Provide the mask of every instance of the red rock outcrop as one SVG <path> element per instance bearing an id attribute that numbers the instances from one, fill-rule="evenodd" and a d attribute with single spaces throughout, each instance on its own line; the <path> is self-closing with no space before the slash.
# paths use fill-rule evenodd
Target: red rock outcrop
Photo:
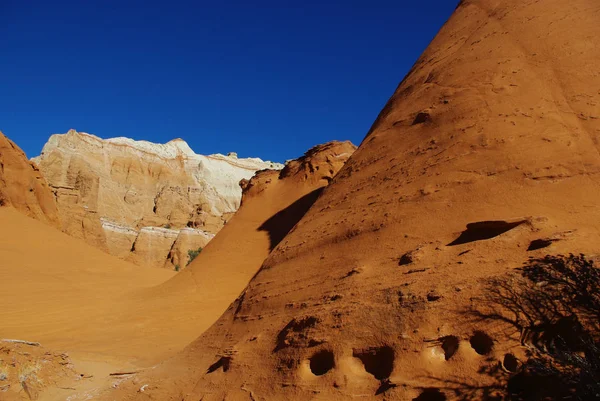
<path id="1" fill-rule="evenodd" d="M 28 161 L 23 151 L 9 139 L 0 132 L 0 206 L 12 206 L 26 215 L 59 227 L 59 218 L 55 201 L 46 181 L 34 164 Z"/>

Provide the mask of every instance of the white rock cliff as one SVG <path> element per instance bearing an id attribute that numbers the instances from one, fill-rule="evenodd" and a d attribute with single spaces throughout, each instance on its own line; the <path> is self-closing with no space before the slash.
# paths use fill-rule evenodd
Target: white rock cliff
<path id="1" fill-rule="evenodd" d="M 53 134 L 44 147 L 40 156 L 33 159 L 48 182 L 55 195 L 64 231 L 112 254 L 142 265 L 173 268 L 187 264 L 187 251 L 203 247 L 226 222 L 239 207 L 242 192 L 238 182 L 252 177 L 256 171 L 264 169 L 281 169 L 283 165 L 254 158 L 239 159 L 235 153 L 207 155 L 198 155 L 180 138 L 164 144 L 122 138 L 103 139 L 86 133 L 71 130 L 65 134 Z"/>

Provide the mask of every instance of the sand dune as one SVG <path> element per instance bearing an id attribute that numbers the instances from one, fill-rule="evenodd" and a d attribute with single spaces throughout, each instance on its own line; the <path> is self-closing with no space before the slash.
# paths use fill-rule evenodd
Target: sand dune
<path id="1" fill-rule="evenodd" d="M 10 208 L 0 208 L 0 257 L 2 261 L 0 265 L 0 291 L 3 306 L 0 310 L 1 329 L 0 338 L 25 338 L 40 342 L 49 347 L 75 350 L 86 349 L 85 344 L 114 341 L 101 338 L 102 322 L 110 317 L 110 310 L 118 311 L 120 306 L 130 302 L 132 293 L 159 284 L 175 274 L 161 269 L 145 269 L 119 260 L 64 234 L 53 228 L 25 216 Z M 93 335 L 95 325 L 100 326 L 98 335 Z M 125 351 L 129 344 L 116 345 Z M 109 316 L 98 320 L 103 315 Z"/>

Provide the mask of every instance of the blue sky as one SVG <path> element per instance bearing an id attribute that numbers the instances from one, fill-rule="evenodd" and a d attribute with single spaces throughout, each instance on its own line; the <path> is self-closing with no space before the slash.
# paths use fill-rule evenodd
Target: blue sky
<path id="1" fill-rule="evenodd" d="M 163 143 L 178 137 L 185 139 L 196 152 L 204 154 L 237 151 L 241 157 L 254 156 L 276 161 L 297 157 L 313 145 L 335 139 L 349 139 L 358 144 L 397 85 L 455 8 L 457 0 L 438 0 L 414 2 L 394 1 L 324 1 L 222 0 L 218 1 L 90 0 L 0 0 L 0 129 L 23 149 L 29 157 L 37 155 L 50 134 L 66 132 L 70 128 L 92 133 L 104 138 L 123 136 Z"/>

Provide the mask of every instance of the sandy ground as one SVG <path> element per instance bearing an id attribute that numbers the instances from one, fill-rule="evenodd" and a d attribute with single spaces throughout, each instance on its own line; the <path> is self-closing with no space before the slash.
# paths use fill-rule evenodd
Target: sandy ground
<path id="1" fill-rule="evenodd" d="M 139 368 L 168 355 L 184 345 L 188 339 L 177 331 L 171 333 L 172 342 L 149 346 L 154 340 L 146 338 L 153 332 L 144 330 L 144 320 L 132 318 L 127 333 L 121 331 L 122 326 L 114 322 L 126 312 L 130 316 L 136 316 L 136 301 L 141 291 L 169 279 L 175 273 L 159 269 L 147 269 L 123 262 L 64 234 L 45 224 L 27 217 L 11 208 L 0 208 L 0 300 L 0 338 L 17 339 L 40 342 L 45 349 L 68 354 L 77 371 L 84 373 L 85 378 L 66 376 L 58 386 L 48 393 L 41 393 L 39 400 L 63 400 L 69 395 L 105 385 L 109 373 Z"/>

